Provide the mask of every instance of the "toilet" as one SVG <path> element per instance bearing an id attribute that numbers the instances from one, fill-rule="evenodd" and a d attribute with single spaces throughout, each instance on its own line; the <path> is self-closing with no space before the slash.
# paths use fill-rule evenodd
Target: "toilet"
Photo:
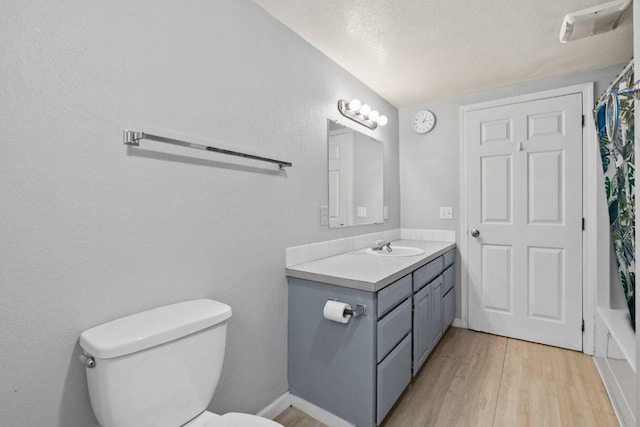
<path id="1" fill-rule="evenodd" d="M 173 304 L 138 313 L 109 322 L 84 331 L 80 336 L 80 344 L 83 350 L 81 358 L 85 363 L 90 400 L 95 416 L 102 427 L 275 427 L 282 426 L 274 421 L 253 415 L 234 413 L 219 415 L 206 411 L 218 383 L 224 359 L 227 320 L 231 317 L 231 308 L 223 303 L 207 299 L 200 299 Z"/>

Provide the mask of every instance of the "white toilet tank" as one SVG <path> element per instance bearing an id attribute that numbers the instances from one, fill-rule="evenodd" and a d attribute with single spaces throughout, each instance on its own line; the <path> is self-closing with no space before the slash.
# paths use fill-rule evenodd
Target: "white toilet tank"
<path id="1" fill-rule="evenodd" d="M 118 319 L 84 331 L 80 337 L 80 344 L 86 355 L 95 358 L 95 367 L 86 369 L 90 398 L 95 416 L 103 427 L 176 427 L 185 424 L 206 409 L 213 395 L 219 379 L 223 363 L 226 338 L 226 324 L 231 315 L 231 308 L 227 305 L 213 300 L 201 299 L 164 306 Z"/>

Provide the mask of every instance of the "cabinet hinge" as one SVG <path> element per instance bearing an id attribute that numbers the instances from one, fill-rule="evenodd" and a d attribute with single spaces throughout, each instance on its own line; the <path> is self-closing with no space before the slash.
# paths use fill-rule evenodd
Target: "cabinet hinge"
<path id="1" fill-rule="evenodd" d="M 583 318 L 582 320 L 582 332 L 586 331 L 585 330 L 585 322 Z"/>
<path id="2" fill-rule="evenodd" d="M 585 218 L 582 218 L 582 229 L 584 232 L 585 228 Z"/>
<path id="3" fill-rule="evenodd" d="M 585 127 L 585 115 L 582 115 L 581 124 L 582 122 L 582 127 Z"/>

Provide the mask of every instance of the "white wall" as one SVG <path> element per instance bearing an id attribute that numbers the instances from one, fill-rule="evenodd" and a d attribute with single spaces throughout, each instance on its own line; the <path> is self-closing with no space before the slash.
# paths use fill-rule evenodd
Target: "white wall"
<path id="1" fill-rule="evenodd" d="M 591 81 L 595 81 L 595 94 L 596 100 L 626 64 L 519 84 L 499 89 L 448 99 L 435 101 L 415 106 L 401 108 L 399 114 L 401 208 L 403 228 L 455 230 L 460 231 L 459 217 L 460 183 L 460 157 L 459 110 L 461 106 L 578 84 Z M 410 121 L 415 112 L 424 109 L 432 110 L 437 118 L 436 127 L 429 133 L 420 135 L 411 130 Z M 458 263 L 456 277 L 456 299 L 457 307 L 456 316 L 460 318 L 460 263 Z M 453 206 L 454 220 L 439 219 L 440 206 Z"/>
<path id="2" fill-rule="evenodd" d="M 228 302 L 233 308 L 222 377 L 210 409 L 217 412 L 236 411 L 255 412 L 287 390 L 285 247 L 400 227 L 397 110 L 249 0 L 134 1 L 90 2 L 58 1 L 0 2 L 0 120 L 2 132 L 0 147 L 0 325 L 0 424 L 10 426 L 95 426 L 89 403 L 83 366 L 78 361 L 77 337 L 82 330 L 120 316 L 172 302 L 205 297 Z M 337 99 L 356 97 L 368 103 L 390 118 L 388 126 L 368 133 L 385 143 L 385 204 L 390 207 L 390 220 L 383 225 L 331 230 L 319 225 L 319 207 L 327 202 L 326 161 L 327 118 L 338 118 Z M 122 145 L 122 129 L 165 130 L 168 135 L 219 142 L 225 146 L 294 162 L 284 175 L 273 173 L 274 167 L 184 148 L 168 149 L 157 143 L 143 141 L 140 150 Z"/>

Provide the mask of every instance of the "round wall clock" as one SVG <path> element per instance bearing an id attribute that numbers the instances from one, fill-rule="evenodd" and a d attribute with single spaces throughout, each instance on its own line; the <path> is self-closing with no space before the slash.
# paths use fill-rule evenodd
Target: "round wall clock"
<path id="1" fill-rule="evenodd" d="M 435 124 L 435 115 L 430 111 L 426 110 L 422 110 L 415 113 L 412 120 L 411 124 L 414 131 L 421 134 L 426 133 L 430 131 L 434 128 Z"/>

